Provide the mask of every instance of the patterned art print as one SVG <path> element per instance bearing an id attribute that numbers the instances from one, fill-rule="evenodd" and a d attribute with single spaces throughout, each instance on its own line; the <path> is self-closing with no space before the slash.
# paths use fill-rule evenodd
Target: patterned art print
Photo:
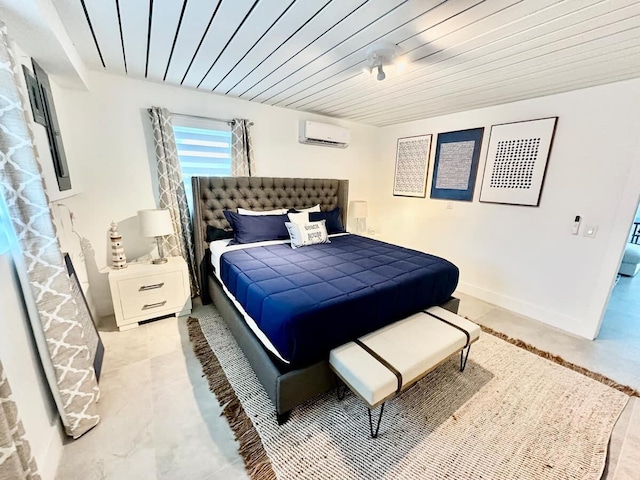
<path id="1" fill-rule="evenodd" d="M 464 201 L 473 201 L 476 177 L 484 129 L 484 127 L 438 134 L 433 173 L 433 177 L 431 189 L 431 198 Z"/>
<path id="2" fill-rule="evenodd" d="M 398 138 L 397 152 L 393 195 L 399 196 L 426 197 L 426 183 L 432 135 L 423 135 L 414 137 Z"/>
<path id="3" fill-rule="evenodd" d="M 556 123 L 557 117 L 500 125 L 496 125 L 492 127 L 480 201 L 488 202 L 535 206 L 539 204 L 541 190 Z"/>
<path id="4" fill-rule="evenodd" d="M 464 190 L 468 189 L 472 164 L 473 154 L 475 143 L 472 141 L 461 141 L 463 142 L 449 143 L 442 144 L 439 149 L 439 162 L 437 170 L 438 176 L 435 186 L 439 189 L 443 189 Z"/>

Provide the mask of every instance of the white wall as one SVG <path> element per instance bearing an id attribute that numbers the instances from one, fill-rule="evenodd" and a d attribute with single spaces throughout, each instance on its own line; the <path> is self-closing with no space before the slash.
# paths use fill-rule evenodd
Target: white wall
<path id="1" fill-rule="evenodd" d="M 382 128 L 377 134 L 380 155 L 376 158 L 373 190 L 380 193 L 371 199 L 369 225 L 378 229 L 386 240 L 448 258 L 460 267 L 461 275 L 459 290 L 587 338 L 595 336 L 640 193 L 640 153 L 638 149 L 640 133 L 640 79 L 604 86 Z M 452 202 L 453 208 L 447 209 L 448 201 L 429 199 L 432 174 L 430 170 L 426 199 L 392 197 L 392 189 L 397 137 L 434 133 L 430 165 L 432 171 L 437 133 L 485 126 L 485 132 L 473 202 Z M 480 186 L 491 125 L 551 116 L 559 116 L 556 133 L 539 208 L 479 203 Z M 579 237 L 571 235 L 570 228 L 576 215 L 582 215 L 583 221 Z M 595 240 L 582 236 L 586 224 L 600 226 Z"/>
<path id="2" fill-rule="evenodd" d="M 0 276 L 2 283 L 0 290 L 0 333 L 0 356 L 7 376 L 29 441 L 43 480 L 53 479 L 62 450 L 62 436 L 58 413 L 49 390 L 31 332 L 30 322 L 25 308 L 21 288 L 15 276 L 15 269 L 10 252 L 0 253 Z"/>
<path id="3" fill-rule="evenodd" d="M 634 106 L 640 99 L 640 80 L 626 82 L 377 129 L 354 123 L 323 119 L 351 127 L 353 140 L 347 151 L 302 145 L 297 142 L 298 122 L 312 115 L 171 86 L 152 83 L 94 72 L 90 74 L 90 92 L 53 88 L 65 147 L 75 176 L 85 188 L 82 194 L 64 200 L 76 217 L 76 231 L 83 237 L 92 295 L 101 316 L 112 312 L 107 276 L 107 230 L 111 220 L 118 221 L 129 259 L 149 251 L 151 243 L 137 235 L 135 216 L 138 209 L 156 207 L 155 162 L 147 108 L 156 104 L 175 112 L 221 118 L 244 117 L 256 122 L 253 131 L 259 175 L 349 178 L 351 199 L 370 200 L 369 225 L 378 229 L 387 240 L 452 259 L 461 269 L 460 290 L 587 338 L 594 338 L 617 266 L 640 188 L 631 183 L 635 177 L 631 169 L 637 161 L 640 114 Z M 478 203 L 480 173 L 473 203 L 456 202 L 447 210 L 445 201 L 396 197 L 391 196 L 397 137 L 485 126 L 479 173 L 483 168 L 491 124 L 554 116 L 560 117 L 539 208 Z M 600 226 L 596 239 L 569 235 L 574 215 L 581 215 L 584 223 Z"/>
<path id="4" fill-rule="evenodd" d="M 90 91 L 86 92 L 54 88 L 54 95 L 63 139 L 69 160 L 73 163 L 72 178 L 80 176 L 80 183 L 86 186 L 82 194 L 65 200 L 76 217 L 76 231 L 90 243 L 87 264 L 93 298 L 101 316 L 113 313 L 105 268 L 109 263 L 107 257 L 107 230 L 112 220 L 118 222 L 128 258 L 134 258 L 148 250 L 149 240 L 138 238 L 135 217 L 137 210 L 156 207 L 155 162 L 150 125 L 146 109 L 151 106 L 163 106 L 173 112 L 219 118 L 247 118 L 256 123 L 252 131 L 257 164 L 257 175 L 265 176 L 333 178 L 350 179 L 350 199 L 368 198 L 370 191 L 374 150 L 375 128 L 215 95 L 191 90 L 100 73 L 92 72 L 89 79 Z M 298 144 L 298 121 L 313 118 L 351 127 L 352 145 L 344 150 Z"/>

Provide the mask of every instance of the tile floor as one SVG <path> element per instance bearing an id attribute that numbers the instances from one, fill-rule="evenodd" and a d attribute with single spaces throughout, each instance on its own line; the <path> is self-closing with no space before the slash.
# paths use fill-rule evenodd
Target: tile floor
<path id="1" fill-rule="evenodd" d="M 630 386 L 640 391 L 640 301 L 638 311 L 635 317 L 635 323 L 639 327 L 632 333 L 630 316 L 625 316 L 624 328 L 617 327 L 618 322 L 611 318 L 606 319 L 599 337 L 593 341 L 572 335 L 555 328 L 481 301 L 456 291 L 455 296 L 461 299 L 460 314 L 507 335 L 527 342 L 542 350 L 561 356 L 566 360 L 613 379 L 622 384 Z"/>
<path id="2" fill-rule="evenodd" d="M 633 277 L 621 276 L 613 290 L 607 307 L 597 341 L 603 343 L 611 343 L 629 345 L 629 348 L 620 354 L 626 359 L 638 359 L 640 355 L 640 273 Z"/>
<path id="3" fill-rule="evenodd" d="M 155 321 L 125 332 L 101 331 L 106 353 L 100 383 L 101 390 L 100 409 L 102 420 L 101 424 L 79 439 L 65 445 L 56 480 L 129 480 L 145 480 L 150 479 L 231 480 L 248 478 L 233 435 L 207 383 L 189 342 L 185 316 L 179 319 L 172 317 Z"/>
<path id="4" fill-rule="evenodd" d="M 103 418 L 100 425 L 76 441 L 69 442 L 65 447 L 56 480 L 130 479 L 140 480 L 165 479 L 224 479 L 231 480 L 248 478 L 231 432 L 214 397 L 210 392 L 190 345 L 184 317 L 158 320 L 126 332 L 105 331 L 101 333 L 106 350 L 101 385 L 100 409 Z M 545 350 L 561 355 L 566 359 L 640 389 L 640 343 L 624 338 L 608 339 L 592 342 L 581 339 L 465 295 L 461 294 L 461 314 L 513 337 L 519 338 Z M 615 428 L 611 444 L 611 462 L 605 478 L 622 480 L 637 472 L 640 447 L 640 403 L 632 399 Z M 194 315 L 201 311 L 209 306 L 195 306 Z"/>

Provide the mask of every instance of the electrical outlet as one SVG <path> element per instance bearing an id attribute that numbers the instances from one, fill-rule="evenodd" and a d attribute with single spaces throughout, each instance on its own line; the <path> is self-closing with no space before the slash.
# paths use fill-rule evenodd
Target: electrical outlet
<path id="1" fill-rule="evenodd" d="M 584 237 L 593 238 L 595 238 L 598 230 L 598 226 L 596 225 L 587 225 L 584 232 Z"/>

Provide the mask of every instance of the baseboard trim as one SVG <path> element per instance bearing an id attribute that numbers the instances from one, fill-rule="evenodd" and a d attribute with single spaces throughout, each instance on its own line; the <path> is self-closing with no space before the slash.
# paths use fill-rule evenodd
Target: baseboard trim
<path id="1" fill-rule="evenodd" d="M 580 337 L 593 340 L 592 333 L 587 331 L 583 322 L 576 318 L 561 314 L 537 305 L 512 297 L 502 294 L 468 283 L 460 282 L 458 285 L 458 290 L 464 293 L 475 297 L 479 299 L 514 312 Z"/>

